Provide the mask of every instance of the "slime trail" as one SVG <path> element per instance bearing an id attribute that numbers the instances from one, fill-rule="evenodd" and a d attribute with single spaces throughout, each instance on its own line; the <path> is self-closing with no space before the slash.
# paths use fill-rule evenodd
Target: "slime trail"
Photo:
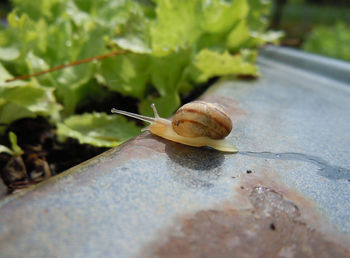
<path id="1" fill-rule="evenodd" d="M 334 179 L 336 180 L 341 179 L 345 179 L 350 180 L 350 169 L 344 168 L 345 167 L 335 166 L 330 164 L 326 161 L 321 158 L 316 156 L 299 153 L 292 153 L 294 152 L 286 153 L 281 153 L 261 152 L 239 151 L 238 154 L 249 156 L 262 158 L 269 159 L 288 160 L 295 161 L 302 161 L 314 164 L 319 167 L 319 174 L 330 179 Z"/>

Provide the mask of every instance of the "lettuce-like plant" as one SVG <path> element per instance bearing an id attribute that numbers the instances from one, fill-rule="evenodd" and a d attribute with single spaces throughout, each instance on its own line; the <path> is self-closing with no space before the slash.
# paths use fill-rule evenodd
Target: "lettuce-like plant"
<path id="1" fill-rule="evenodd" d="M 102 0 L 13 0 L 14 10 L 8 15 L 8 27 L 0 29 L 0 103 L 0 123 L 8 124 L 18 119 L 42 115 L 57 124 L 59 137 L 75 137 L 82 143 L 87 143 L 99 146 L 115 146 L 138 133 L 136 125 L 115 115 L 101 114 L 90 114 L 74 115 L 77 106 L 85 100 L 101 96 L 109 92 L 116 92 L 139 99 L 139 112 L 146 115 L 151 112 L 149 103 L 156 103 L 163 117 L 170 116 L 180 105 L 181 97 L 212 77 L 230 75 L 241 75 L 258 76 L 258 70 L 255 63 L 257 47 L 268 42 L 275 42 L 280 33 L 265 33 L 270 1 L 262 0 L 184 0 L 170 1 L 166 0 L 144 1 Z M 63 64 L 121 50 L 126 53 L 67 68 L 35 77 L 31 77 L 29 81 L 18 80 L 7 83 L 6 80 L 19 75 L 35 73 Z"/>

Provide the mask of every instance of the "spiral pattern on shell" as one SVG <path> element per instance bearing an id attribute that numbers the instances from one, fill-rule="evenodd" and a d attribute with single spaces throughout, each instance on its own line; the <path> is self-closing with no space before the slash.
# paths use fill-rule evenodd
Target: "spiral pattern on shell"
<path id="1" fill-rule="evenodd" d="M 174 116 L 172 120 L 172 126 L 175 132 L 180 135 L 186 137 L 196 137 L 205 136 L 214 139 L 221 139 L 227 136 L 231 132 L 232 128 L 232 122 L 230 118 L 222 108 L 217 104 L 200 101 L 195 101 L 184 105 L 178 109 Z"/>

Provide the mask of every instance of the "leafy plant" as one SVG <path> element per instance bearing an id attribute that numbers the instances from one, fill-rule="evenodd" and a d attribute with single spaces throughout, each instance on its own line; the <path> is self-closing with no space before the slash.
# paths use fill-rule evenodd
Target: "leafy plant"
<path id="1" fill-rule="evenodd" d="M 0 145 L 0 153 L 6 153 L 11 155 L 12 156 L 17 157 L 22 155 L 23 153 L 23 151 L 17 143 L 17 136 L 12 132 L 9 133 L 9 138 L 11 146 L 11 148 L 9 148 L 3 145 Z"/>
<path id="2" fill-rule="evenodd" d="M 184 0 L 172 1 L 166 0 L 144 1 L 102 0 L 13 0 L 14 10 L 8 15 L 8 27 L 0 29 L 0 114 L 0 123 L 8 124 L 18 119 L 42 115 L 57 123 L 59 137 L 75 137 L 82 143 L 87 143 L 99 146 L 114 146 L 137 134 L 135 124 L 119 117 L 100 113 L 74 115 L 77 108 L 88 99 L 105 96 L 106 90 L 139 99 L 139 112 L 146 115 L 152 113 L 149 104 L 155 102 L 162 117 L 170 116 L 180 105 L 180 97 L 212 77 L 228 75 L 241 75 L 258 76 L 258 71 L 254 64 L 257 47 L 268 42 L 275 42 L 280 33 L 265 33 L 267 22 L 265 18 L 269 11 L 270 1 L 262 0 Z M 19 80 L 8 83 L 4 81 L 14 76 L 38 72 L 54 66 L 118 50 L 126 50 L 127 53 L 50 73 L 37 77 L 33 77 L 28 81 Z"/>
<path id="3" fill-rule="evenodd" d="M 350 26 L 338 21 L 334 26 L 319 26 L 314 28 L 307 40 L 303 45 L 303 49 L 307 51 L 332 57 L 345 60 L 350 61 Z"/>

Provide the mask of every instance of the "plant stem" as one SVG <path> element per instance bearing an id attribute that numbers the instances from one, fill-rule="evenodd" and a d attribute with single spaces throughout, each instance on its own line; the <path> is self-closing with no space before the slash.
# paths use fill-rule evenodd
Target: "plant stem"
<path id="1" fill-rule="evenodd" d="M 15 78 L 7 79 L 6 82 L 11 82 L 17 80 L 22 80 L 27 79 L 32 77 L 36 77 L 44 74 L 60 70 L 65 68 L 82 64 L 94 61 L 95 60 L 100 60 L 104 59 L 108 57 L 114 56 L 127 53 L 129 51 L 125 50 L 117 50 L 119 51 L 115 51 L 97 56 L 91 57 L 84 59 L 61 65 L 42 71 L 31 74 L 24 75 L 13 77 Z"/>

